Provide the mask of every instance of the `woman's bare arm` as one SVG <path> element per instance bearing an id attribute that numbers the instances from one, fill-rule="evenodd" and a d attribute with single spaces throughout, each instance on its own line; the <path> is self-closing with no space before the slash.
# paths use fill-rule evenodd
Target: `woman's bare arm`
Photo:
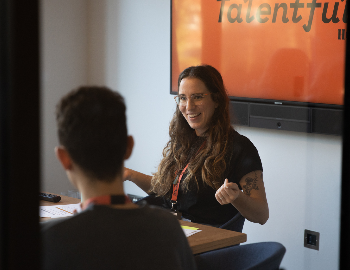
<path id="1" fill-rule="evenodd" d="M 254 171 L 246 175 L 241 179 L 240 184 L 243 190 L 243 192 L 239 189 L 237 183 L 229 183 L 226 179 L 224 184 L 218 189 L 215 195 L 216 198 L 221 205 L 230 203 L 247 219 L 252 222 L 260 223 L 261 224 L 265 224 L 269 217 L 269 211 L 263 180 L 263 172 L 259 170 L 260 171 Z"/>
<path id="2" fill-rule="evenodd" d="M 124 172 L 123 176 L 124 180 L 128 180 L 133 182 L 134 183 L 144 191 L 148 194 L 151 187 L 151 182 L 152 176 L 144 174 L 128 168 L 124 167 Z"/>

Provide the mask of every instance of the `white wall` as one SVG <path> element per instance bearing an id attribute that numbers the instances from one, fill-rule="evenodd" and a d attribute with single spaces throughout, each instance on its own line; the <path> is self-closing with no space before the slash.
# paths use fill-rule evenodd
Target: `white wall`
<path id="1" fill-rule="evenodd" d="M 341 138 L 334 136 L 307 134 L 293 132 L 275 131 L 251 128 L 237 128 L 240 132 L 251 139 L 257 148 L 262 159 L 264 170 L 264 179 L 270 212 L 270 217 L 267 223 L 262 226 L 249 222 L 245 223 L 243 232 L 247 233 L 249 242 L 272 241 L 280 242 L 286 246 L 287 252 L 282 263 L 285 269 L 338 269 L 340 202 Z M 305 248 L 303 240 L 305 229 L 320 232 L 320 251 Z"/>
<path id="2" fill-rule="evenodd" d="M 55 192 L 64 191 L 68 188 L 66 184 L 57 184 L 65 177 L 54 158 L 52 151 L 56 138 L 52 108 L 62 94 L 79 83 L 104 84 L 121 92 L 126 99 L 129 134 L 133 135 L 135 139 L 134 153 L 126 163 L 128 167 L 149 174 L 155 171 L 161 157 L 161 152 L 168 139 L 168 126 L 175 108 L 173 97 L 169 94 L 170 80 L 170 1 L 159 0 L 109 1 L 98 0 L 80 1 L 44 0 L 43 20 L 44 44 L 44 126 L 44 186 Z M 340 200 L 341 137 L 249 128 L 238 128 L 239 132 L 251 139 L 256 146 L 261 156 L 264 168 L 264 179 L 270 210 L 270 220 L 263 226 L 247 222 L 243 230 L 248 236 L 248 242 L 271 241 L 278 241 L 286 246 L 287 251 L 281 266 L 286 269 L 313 270 L 338 268 Z M 304 248 L 303 241 L 304 229 L 320 232 L 320 251 Z M 124 185 L 127 193 L 143 195 L 142 191 L 129 182 Z M 59 46 L 54 41 L 57 34 L 64 42 L 63 47 Z M 83 46 L 89 57 L 85 58 L 83 51 L 78 52 L 76 46 Z M 57 17 L 64 17 L 66 22 L 59 21 Z M 86 37 L 76 37 L 87 32 Z M 69 23 L 70 27 L 65 27 L 64 23 Z"/>
<path id="3" fill-rule="evenodd" d="M 94 22 L 94 27 L 100 31 L 106 33 L 103 39 L 90 39 L 90 45 L 97 49 L 97 54 L 106 54 L 104 64 L 101 60 L 93 70 L 105 70 L 105 79 L 104 84 L 118 91 L 126 98 L 128 125 L 129 134 L 133 135 L 135 140 L 135 147 L 132 155 L 125 165 L 141 172 L 149 174 L 155 171 L 161 157 L 162 150 L 168 139 L 168 128 L 176 104 L 170 94 L 170 8 L 168 1 L 122 1 L 112 1 L 92 2 L 90 6 L 91 15 L 90 20 Z M 142 195 L 146 194 L 129 181 L 125 185 L 127 193 Z M 99 85 L 101 76 L 91 73 L 90 82 Z M 104 13 L 106 20 L 97 22 L 97 17 Z M 94 55 L 96 51 L 91 53 Z"/>
<path id="4" fill-rule="evenodd" d="M 87 67 L 88 59 L 87 42 L 88 38 L 87 17 L 87 13 L 88 7 L 85 0 L 42 0 L 41 3 L 41 74 L 42 78 L 41 87 L 42 92 L 41 99 L 42 151 L 41 159 L 42 165 L 42 190 L 59 194 L 72 188 L 63 170 L 56 159 L 54 152 L 54 148 L 58 143 L 56 132 L 55 114 L 55 107 L 60 98 L 66 93 L 72 89 L 82 84 L 86 84 L 88 72 Z"/>

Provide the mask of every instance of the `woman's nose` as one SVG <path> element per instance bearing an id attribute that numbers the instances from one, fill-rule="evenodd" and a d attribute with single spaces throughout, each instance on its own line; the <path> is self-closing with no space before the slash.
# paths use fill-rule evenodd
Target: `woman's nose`
<path id="1" fill-rule="evenodd" d="M 190 97 L 187 101 L 186 105 L 186 109 L 189 110 L 195 107 L 195 103 L 193 99 L 191 98 Z"/>

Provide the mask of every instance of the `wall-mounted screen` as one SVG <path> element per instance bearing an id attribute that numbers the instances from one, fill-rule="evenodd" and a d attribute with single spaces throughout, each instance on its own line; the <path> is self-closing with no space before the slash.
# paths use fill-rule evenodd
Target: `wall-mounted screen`
<path id="1" fill-rule="evenodd" d="M 177 0 L 172 2 L 171 92 L 177 92 L 177 79 L 180 72 L 187 67 L 204 63 L 212 65 L 220 71 L 230 97 L 287 101 L 306 103 L 343 105 L 346 26 L 346 1 L 321 0 Z"/>

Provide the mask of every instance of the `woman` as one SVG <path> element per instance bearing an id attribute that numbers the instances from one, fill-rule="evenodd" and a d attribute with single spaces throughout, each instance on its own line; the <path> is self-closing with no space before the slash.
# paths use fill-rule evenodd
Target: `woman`
<path id="1" fill-rule="evenodd" d="M 188 67 L 179 75 L 178 84 L 179 93 L 175 98 L 178 105 L 169 129 L 170 139 L 163 151 L 163 158 L 156 173 L 152 176 L 142 174 L 126 168 L 124 178 L 133 182 L 150 194 L 162 198 L 163 206 L 176 210 L 185 218 L 197 223 L 202 223 L 219 226 L 227 222 L 239 211 L 244 217 L 250 221 L 263 224 L 267 221 L 269 214 L 263 180 L 262 165 L 257 151 L 253 144 L 245 137 L 239 134 L 231 127 L 229 115 L 229 99 L 226 93 L 221 75 L 216 69 L 208 65 Z"/>

